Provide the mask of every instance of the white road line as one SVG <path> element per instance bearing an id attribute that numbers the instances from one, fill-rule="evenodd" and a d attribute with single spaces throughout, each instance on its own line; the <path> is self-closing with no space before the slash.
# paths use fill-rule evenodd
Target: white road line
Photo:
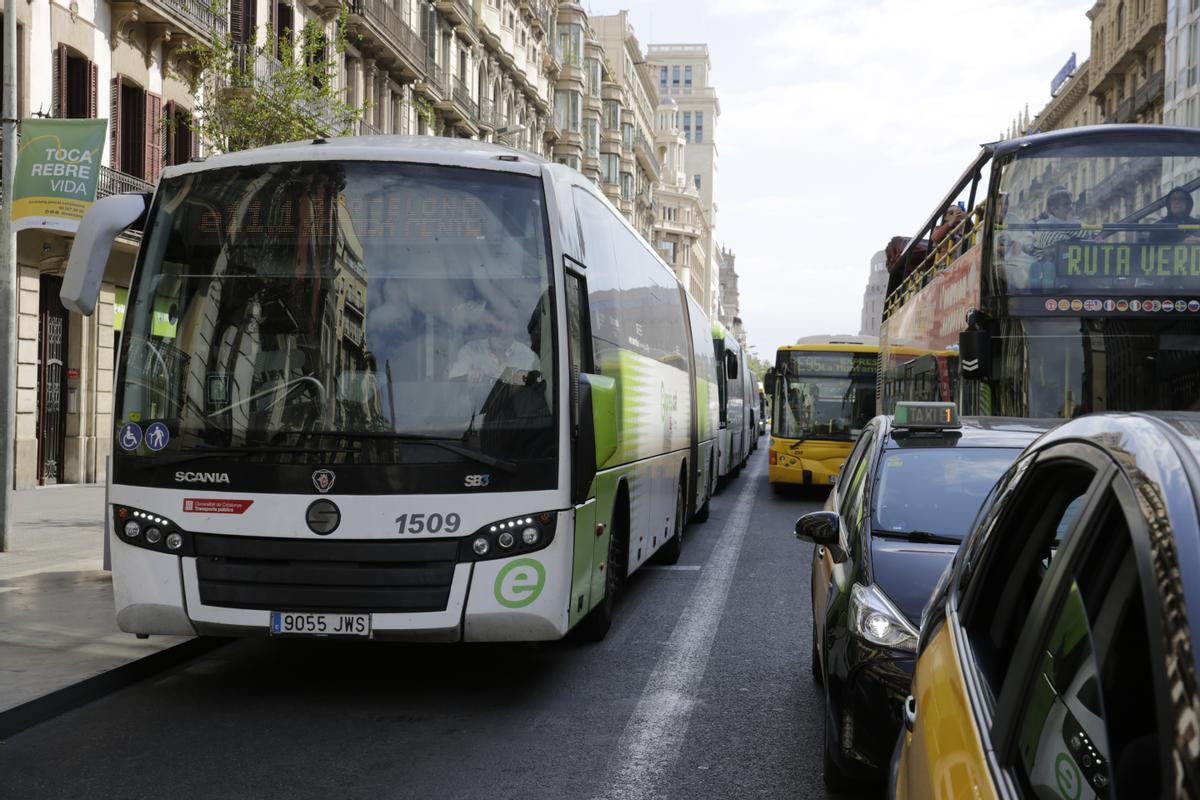
<path id="1" fill-rule="evenodd" d="M 650 565 L 642 568 L 648 570 L 672 571 L 687 572 L 696 572 L 701 571 L 703 565 Z"/>
<path id="2" fill-rule="evenodd" d="M 646 685 L 637 705 L 618 742 L 616 750 L 609 762 L 603 797 L 607 800 L 635 800 L 664 797 L 668 794 L 662 785 L 682 750 L 691 716 L 732 582 L 749 521 L 754 498 L 761 485 L 764 459 L 758 458 L 744 473 L 744 485 L 736 500 L 723 533 L 707 563 Z"/>

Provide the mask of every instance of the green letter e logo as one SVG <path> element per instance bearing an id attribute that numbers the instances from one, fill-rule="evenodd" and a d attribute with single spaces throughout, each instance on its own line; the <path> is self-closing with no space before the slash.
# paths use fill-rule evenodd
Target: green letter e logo
<path id="1" fill-rule="evenodd" d="M 498 603 L 507 608 L 521 608 L 533 603 L 539 596 L 545 584 L 545 571 L 543 565 L 532 559 L 520 559 L 507 564 L 497 575 L 495 586 L 495 596 Z"/>

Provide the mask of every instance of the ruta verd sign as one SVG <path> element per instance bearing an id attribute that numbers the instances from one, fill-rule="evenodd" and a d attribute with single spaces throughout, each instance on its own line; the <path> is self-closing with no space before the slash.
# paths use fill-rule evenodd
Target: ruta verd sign
<path id="1" fill-rule="evenodd" d="M 21 137 L 13 189 L 12 216 L 14 231 L 32 228 L 41 228 L 75 233 L 84 213 L 96 197 L 107 124 L 106 119 L 24 119 L 21 124 Z"/>

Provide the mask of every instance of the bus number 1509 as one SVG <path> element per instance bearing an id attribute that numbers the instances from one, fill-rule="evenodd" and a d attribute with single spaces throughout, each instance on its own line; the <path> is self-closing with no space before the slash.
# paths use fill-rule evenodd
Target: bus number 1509
<path id="1" fill-rule="evenodd" d="M 398 527 L 397 533 L 404 534 L 439 533 L 443 532 L 452 534 L 458 531 L 461 523 L 461 516 L 456 513 L 451 513 L 444 516 L 437 513 L 417 513 L 415 514 L 404 514 L 397 517 L 395 522 Z"/>

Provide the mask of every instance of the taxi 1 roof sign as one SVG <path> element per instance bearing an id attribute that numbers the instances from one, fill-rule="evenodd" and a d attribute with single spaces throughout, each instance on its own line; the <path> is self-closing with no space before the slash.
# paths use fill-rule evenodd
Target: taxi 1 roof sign
<path id="1" fill-rule="evenodd" d="M 896 404 L 892 425 L 897 428 L 919 429 L 957 429 L 961 427 L 956 404 L 951 402 L 915 402 L 903 401 Z"/>

